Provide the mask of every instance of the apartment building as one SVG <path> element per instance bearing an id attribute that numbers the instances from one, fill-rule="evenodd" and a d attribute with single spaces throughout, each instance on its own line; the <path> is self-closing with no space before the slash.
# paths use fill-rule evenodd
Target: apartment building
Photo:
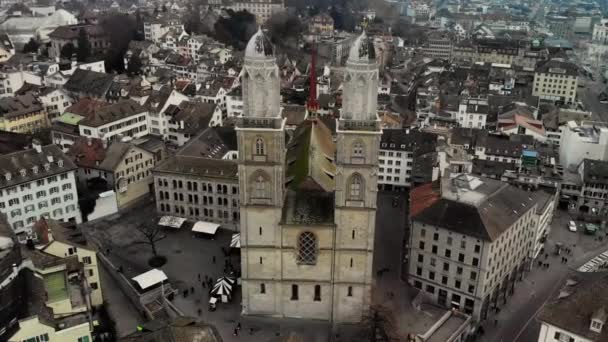
<path id="1" fill-rule="evenodd" d="M 460 102 L 456 116 L 456 120 L 461 127 L 485 129 L 489 111 L 488 98 L 463 98 Z"/>
<path id="2" fill-rule="evenodd" d="M 541 324 L 537 342 L 595 342 L 608 341 L 607 313 L 608 303 L 608 275 L 604 272 L 586 272 L 570 271 L 560 285 L 559 291 L 554 291 L 550 298 L 544 303 L 536 319 Z"/>
<path id="3" fill-rule="evenodd" d="M 580 195 L 576 204 L 579 212 L 583 214 L 588 214 L 592 216 L 601 216 L 605 217 L 608 213 L 608 161 L 593 160 L 589 159 L 584 159 L 577 168 L 577 172 L 582 180 Z"/>
<path id="4" fill-rule="evenodd" d="M 537 235 L 538 192 L 528 192 L 498 181 L 462 174 L 454 177 L 445 177 L 440 184 L 431 183 L 412 189 L 410 201 L 411 234 L 409 244 L 409 283 L 422 291 L 440 306 L 455 308 L 471 315 L 474 320 L 482 321 L 486 319 L 490 308 L 503 306 L 514 290 L 516 280 L 522 278 L 525 271 L 529 269 Z"/>
<path id="5" fill-rule="evenodd" d="M 110 48 L 110 40 L 108 36 L 101 25 L 93 24 L 77 24 L 75 25 L 59 26 L 52 32 L 48 34 L 51 41 L 51 45 L 49 49 L 49 56 L 53 58 L 61 56 L 61 49 L 68 44 L 72 44 L 76 49 L 78 46 L 78 39 L 81 31 L 83 30 L 90 44 L 92 54 L 93 53 L 102 53 Z"/>
<path id="6" fill-rule="evenodd" d="M 78 167 L 77 180 L 83 189 L 102 190 L 113 190 L 116 194 L 117 207 L 121 209 L 126 208 L 149 194 L 152 190 L 152 170 L 159 159 L 154 153 L 134 144 L 115 141 L 108 146 L 101 140 L 92 138 L 80 137 L 71 147 L 67 154 Z"/>
<path id="7" fill-rule="evenodd" d="M 139 138 L 149 134 L 148 111 L 136 102 L 130 99 L 128 99 L 100 108 L 89 116 L 78 122 L 80 134 L 82 136 L 110 141 L 118 141 Z"/>
<path id="8" fill-rule="evenodd" d="M 161 37 L 166 33 L 172 28 L 176 28 L 181 27 L 182 23 L 180 18 L 176 16 L 168 15 L 164 15 L 166 16 L 155 18 L 149 18 L 144 21 L 144 36 L 145 40 L 150 41 L 157 43 L 160 42 Z"/>
<path id="9" fill-rule="evenodd" d="M 82 277 L 83 283 L 90 291 L 90 297 L 87 299 L 92 307 L 97 307 L 103 305 L 103 296 L 101 286 L 99 270 L 95 248 L 92 244 L 88 243 L 81 230 L 74 225 L 62 223 L 52 219 L 41 218 L 34 226 L 33 229 L 38 237 L 38 250 L 61 259 L 72 256 L 76 256 L 79 263 L 82 264 L 83 270 Z"/>
<path id="10" fill-rule="evenodd" d="M 502 64 L 513 64 L 514 60 L 518 57 L 520 49 L 519 41 L 515 40 L 497 39 L 485 39 L 478 41 L 477 51 L 478 55 L 477 57 L 478 61 Z"/>
<path id="11" fill-rule="evenodd" d="M 608 160 L 608 127 L 605 123 L 589 121 L 583 121 L 579 123 L 570 120 L 564 128 L 561 136 L 559 152 L 561 165 L 565 168 L 572 166 L 577 167 L 584 159 L 601 160 L 605 161 Z"/>
<path id="12" fill-rule="evenodd" d="M 382 134 L 379 153 L 379 160 L 378 183 L 381 188 L 389 190 L 404 190 L 413 186 L 414 180 L 414 171 L 416 162 L 422 162 L 421 156 L 428 153 L 435 153 L 437 137 L 435 134 L 406 129 L 384 129 Z"/>
<path id="13" fill-rule="evenodd" d="M 608 45 L 608 19 L 601 19 L 600 23 L 595 24 L 593 28 L 592 39 L 592 43 L 603 45 Z"/>
<path id="14" fill-rule="evenodd" d="M 329 36 L 334 33 L 334 20 L 329 14 L 325 13 L 320 13 L 310 18 L 308 24 L 308 33 L 315 35 L 322 35 Z"/>
<path id="15" fill-rule="evenodd" d="M 544 100 L 571 105 L 575 103 L 578 80 L 578 68 L 575 64 L 559 59 L 552 59 L 537 68 L 534 74 L 533 89 L 532 95 L 537 96 L 542 100 Z"/>
<path id="16" fill-rule="evenodd" d="M 424 56 L 431 58 L 435 58 L 439 59 L 450 60 L 451 58 L 454 39 L 448 32 L 432 32 L 429 36 L 425 45 L 422 49 Z"/>
<path id="17" fill-rule="evenodd" d="M 550 14 L 545 17 L 545 21 L 546 25 L 551 32 L 557 37 L 565 40 L 571 39 L 574 31 L 574 26 L 575 18 L 571 16 L 567 16 L 555 14 Z"/>
<path id="18" fill-rule="evenodd" d="M 33 133 L 49 126 L 49 121 L 47 113 L 38 99 L 30 93 L 26 94 L 12 97 L 6 97 L 0 98 L 0 130 L 21 133 Z"/>
<path id="19" fill-rule="evenodd" d="M 574 121 L 579 123 L 583 121 L 589 121 L 592 116 L 592 112 L 572 109 L 556 108 L 552 111 L 542 115 L 542 122 L 546 132 L 546 141 L 556 146 L 560 145 L 562 134 L 566 128 L 568 121 Z"/>
<path id="20" fill-rule="evenodd" d="M 82 221 L 78 203 L 75 172 L 77 167 L 56 145 L 41 146 L 38 141 L 34 141 L 32 149 L 12 153 L 0 156 L 0 212 L 6 215 L 20 242 L 24 242 L 29 238 L 36 238 L 31 229 L 35 222 L 42 217 L 55 219 L 59 221 L 80 223 Z"/>
<path id="21" fill-rule="evenodd" d="M 143 106 L 148 110 L 149 114 L 150 133 L 160 136 L 164 139 L 169 139 L 169 123 L 171 116 L 166 114 L 167 109 L 172 106 L 177 106 L 185 101 L 189 101 L 190 98 L 176 90 L 165 87 L 158 91 L 153 91 L 146 100 Z"/>
<path id="22" fill-rule="evenodd" d="M 260 25 L 264 24 L 273 14 L 281 12 L 285 10 L 284 0 L 235 0 L 228 3 L 226 7 L 237 11 L 245 10 L 255 16 L 257 24 Z"/>
<path id="23" fill-rule="evenodd" d="M 40 85 L 42 81 L 41 77 L 33 73 L 13 65 L 5 64 L 0 65 L 0 97 L 14 96 L 16 91 L 20 89 L 26 83 Z"/>

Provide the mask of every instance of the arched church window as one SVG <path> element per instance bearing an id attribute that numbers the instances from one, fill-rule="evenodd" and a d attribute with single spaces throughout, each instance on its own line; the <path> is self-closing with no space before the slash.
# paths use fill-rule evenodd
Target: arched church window
<path id="1" fill-rule="evenodd" d="M 257 137 L 255 143 L 255 154 L 258 155 L 265 155 L 265 145 L 264 141 L 261 137 Z"/>
<path id="2" fill-rule="evenodd" d="M 269 198 L 269 183 L 268 179 L 263 172 L 259 172 L 254 175 L 253 182 L 253 190 L 252 197 L 258 199 L 262 199 Z"/>
<path id="3" fill-rule="evenodd" d="M 304 232 L 299 235 L 298 240 L 298 246 L 297 244 L 298 251 L 297 258 L 299 263 L 306 264 L 315 264 L 317 259 L 317 238 L 313 233 L 309 232 Z"/>
<path id="4" fill-rule="evenodd" d="M 349 182 L 348 183 L 348 200 L 355 201 L 362 201 L 363 199 L 363 184 L 364 186 L 363 178 L 358 174 L 353 174 L 350 178 Z"/>

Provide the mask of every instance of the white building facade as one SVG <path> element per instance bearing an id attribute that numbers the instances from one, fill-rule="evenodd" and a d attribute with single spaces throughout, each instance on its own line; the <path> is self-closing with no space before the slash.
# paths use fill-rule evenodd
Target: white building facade
<path id="1" fill-rule="evenodd" d="M 43 147 L 36 142 L 33 149 L 0 156 L 0 170 L 2 174 L 0 178 L 0 211 L 6 215 L 9 223 L 13 228 L 21 242 L 33 237 L 31 227 L 42 217 L 51 218 L 59 221 L 81 223 L 82 219 L 78 204 L 78 196 L 76 186 L 75 172 L 77 168 L 61 151 L 59 147 L 52 145 Z"/>

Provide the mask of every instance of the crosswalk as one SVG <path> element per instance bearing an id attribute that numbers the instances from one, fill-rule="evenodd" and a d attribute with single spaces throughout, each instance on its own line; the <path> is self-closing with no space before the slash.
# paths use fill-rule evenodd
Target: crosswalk
<path id="1" fill-rule="evenodd" d="M 608 264 L 608 251 L 606 251 L 601 254 L 595 257 L 587 262 L 578 269 L 579 272 L 594 272 L 598 271 L 598 270 L 601 265 Z"/>

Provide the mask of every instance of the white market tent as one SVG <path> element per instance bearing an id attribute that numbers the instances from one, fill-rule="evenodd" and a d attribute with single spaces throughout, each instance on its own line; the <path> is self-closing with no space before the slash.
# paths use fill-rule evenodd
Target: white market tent
<path id="1" fill-rule="evenodd" d="M 157 269 L 153 269 L 149 271 L 132 278 L 132 280 L 136 282 L 142 290 L 146 290 L 146 289 L 163 282 L 168 279 L 166 275 L 162 270 Z"/>
<path id="2" fill-rule="evenodd" d="M 201 221 L 197 221 L 192 228 L 192 232 L 202 233 L 207 234 L 214 235 L 217 231 L 220 226 L 219 224 L 209 222 Z"/>
<path id="3" fill-rule="evenodd" d="M 240 237 L 240 233 L 236 233 L 232 235 L 232 237 L 230 245 L 231 248 L 241 248 Z"/>
<path id="4" fill-rule="evenodd" d="M 211 296 L 218 297 L 223 304 L 229 301 L 232 292 L 233 284 L 228 281 L 225 277 L 222 277 L 217 280 L 211 291 Z"/>
<path id="5" fill-rule="evenodd" d="M 179 229 L 186 220 L 185 218 L 181 218 L 172 216 L 162 216 L 158 223 L 160 226 L 164 226 Z"/>

